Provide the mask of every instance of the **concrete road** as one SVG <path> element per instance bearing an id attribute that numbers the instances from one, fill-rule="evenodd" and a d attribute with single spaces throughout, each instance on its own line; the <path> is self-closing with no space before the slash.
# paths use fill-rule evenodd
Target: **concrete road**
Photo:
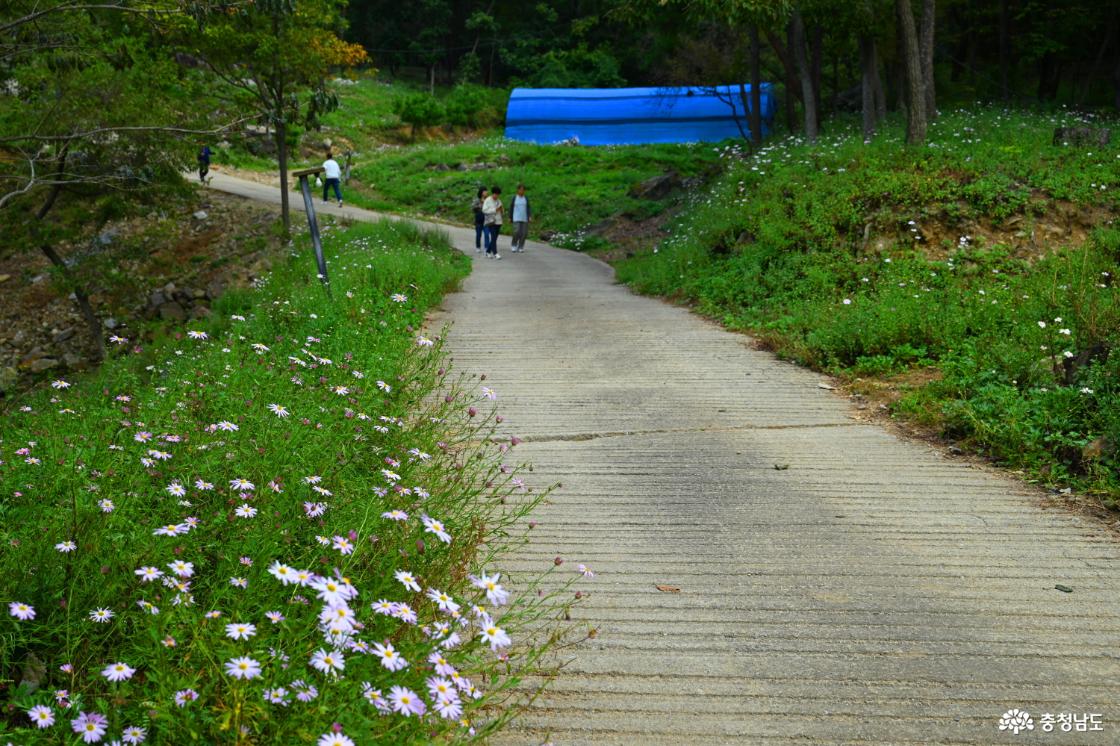
<path id="1" fill-rule="evenodd" d="M 503 236 L 501 261 L 479 259 L 462 292 L 447 298 L 445 316 L 454 322 L 450 343 L 457 368 L 487 374 L 511 431 L 525 440 L 519 456 L 535 463 L 534 482 L 564 484 L 538 512 L 532 543 L 503 565 L 515 573 L 536 571 L 558 555 L 598 572 L 574 618 L 598 627 L 598 637 L 564 654 L 570 660 L 556 682 L 502 742 L 571 744 L 972 743 L 1120 744 L 1120 549 L 1093 522 L 1042 507 L 1037 492 L 855 419 L 848 403 L 820 386 L 820 376 L 750 348 L 748 337 L 728 333 L 680 308 L 634 295 L 614 283 L 611 268 L 578 254 L 531 243 L 526 254 L 510 254 Z M 275 202 L 276 190 L 218 176 L 213 187 Z M 1100 732 L 1062 732 L 1060 713 L 1099 714 Z M 998 729 L 1001 715 L 1013 707 L 1029 711 L 1034 729 L 1016 734 Z M 474 258 L 473 231 L 451 229 L 455 244 Z M 347 207 L 342 213 L 361 220 L 371 215 Z M 1049 732 L 1043 714 L 1055 716 Z"/>

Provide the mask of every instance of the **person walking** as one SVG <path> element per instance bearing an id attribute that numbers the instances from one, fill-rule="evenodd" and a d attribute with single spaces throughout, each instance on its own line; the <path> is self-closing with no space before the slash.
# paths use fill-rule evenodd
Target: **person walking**
<path id="1" fill-rule="evenodd" d="M 339 207 L 341 208 L 343 204 L 340 188 L 341 168 L 337 161 L 333 158 L 333 154 L 328 150 L 327 157 L 323 164 L 324 173 L 323 202 L 327 203 L 329 191 L 332 187 Z"/>
<path id="2" fill-rule="evenodd" d="M 500 197 L 502 189 L 498 186 L 493 186 L 490 194 L 483 203 L 484 223 L 487 230 L 487 236 L 486 253 L 487 257 L 500 260 L 501 258 L 497 248 L 498 240 L 502 224 L 503 205 Z"/>
<path id="3" fill-rule="evenodd" d="M 476 242 L 476 253 L 481 253 L 483 244 L 483 239 L 487 233 L 485 225 L 485 215 L 483 211 L 483 204 L 488 194 L 485 187 L 480 187 L 472 203 L 472 208 L 476 233 L 475 244 Z"/>
<path id="4" fill-rule="evenodd" d="M 525 193 L 525 184 L 518 184 L 516 193 L 511 202 L 509 211 L 513 224 L 511 251 L 515 253 L 523 253 L 528 233 L 529 224 L 532 216 L 530 203 Z"/>
<path id="5" fill-rule="evenodd" d="M 200 182 L 204 184 L 208 182 L 206 178 L 210 167 L 212 152 L 207 144 L 203 143 L 197 155 L 199 171 Z"/>

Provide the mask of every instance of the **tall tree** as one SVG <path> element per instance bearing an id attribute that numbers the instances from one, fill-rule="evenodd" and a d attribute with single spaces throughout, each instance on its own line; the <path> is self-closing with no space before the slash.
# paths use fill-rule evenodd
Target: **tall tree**
<path id="1" fill-rule="evenodd" d="M 925 107 L 924 79 L 920 54 L 917 31 L 910 0 L 896 0 L 896 11 L 898 27 L 899 46 L 904 69 L 906 93 L 905 97 L 907 116 L 906 141 L 910 144 L 920 144 L 926 140 L 928 122 Z"/>
<path id="2" fill-rule="evenodd" d="M 41 252 L 52 262 L 65 289 L 72 293 L 99 354 L 104 352 L 103 332 L 90 300 L 90 284 L 97 282 L 85 263 L 98 260 L 99 243 L 91 250 L 66 257 L 59 244 L 86 242 L 97 225 L 98 206 L 115 201 L 142 202 L 182 183 L 180 172 L 191 159 L 194 138 L 206 133 L 210 114 L 192 103 L 202 92 L 191 77 L 180 79 L 180 69 L 169 54 L 168 34 L 189 20 L 174 0 L 150 0 L 144 4 L 86 4 L 65 0 L 16 0 L 7 6 L 0 27 L 0 79 L 5 80 L 0 112 L 0 203 L 7 242 Z M 54 221 L 59 206 L 64 204 L 89 217 L 82 221 Z"/>
<path id="3" fill-rule="evenodd" d="M 798 77 L 801 85 L 805 136 L 811 142 L 815 142 L 818 136 L 818 115 L 816 101 L 817 97 L 814 89 L 812 71 L 806 45 L 805 25 L 800 8 L 795 6 L 792 11 L 790 18 L 790 33 L 792 48 L 791 53 L 796 65 Z"/>
<path id="4" fill-rule="evenodd" d="M 286 232 L 290 231 L 288 172 L 289 136 L 293 127 L 317 127 L 320 115 L 337 107 L 337 98 L 326 85 L 326 78 L 332 68 L 353 66 L 367 60 L 363 47 L 342 41 L 344 0 L 258 0 L 233 7 L 228 11 L 211 13 L 201 16 L 202 32 L 187 30 L 183 42 L 224 84 L 224 94 L 244 111 L 258 117 L 272 132 L 277 152 L 283 223 Z"/>
<path id="5" fill-rule="evenodd" d="M 761 28 L 773 27 L 788 10 L 790 0 L 678 0 L 694 21 L 722 23 L 734 30 L 741 40 L 740 44 L 746 53 L 738 55 L 747 59 L 747 72 L 750 82 L 750 91 L 741 82 L 739 86 L 741 104 L 747 115 L 752 143 L 757 145 L 762 142 L 761 95 L 762 84 L 761 67 Z"/>
<path id="6" fill-rule="evenodd" d="M 936 0 L 922 0 L 922 12 L 919 31 L 919 49 L 921 60 L 924 105 L 927 118 L 931 120 L 936 118 L 936 98 L 934 72 L 934 42 L 936 22 Z"/>

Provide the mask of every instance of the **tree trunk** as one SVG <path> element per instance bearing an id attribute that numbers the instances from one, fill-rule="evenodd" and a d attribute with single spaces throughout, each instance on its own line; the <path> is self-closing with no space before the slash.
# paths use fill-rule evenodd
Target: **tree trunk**
<path id="1" fill-rule="evenodd" d="M 1109 47 L 1112 43 L 1116 30 L 1116 23 L 1112 22 L 1109 26 L 1096 56 L 1089 75 L 1085 76 L 1077 101 L 1078 106 L 1083 105 L 1085 100 L 1089 96 L 1094 84 L 1100 76 L 1106 55 Z"/>
<path id="2" fill-rule="evenodd" d="M 97 360 L 103 359 L 105 355 L 105 345 L 100 322 L 92 308 L 89 298 L 83 287 L 78 282 L 65 262 L 52 246 L 46 243 L 39 245 L 42 251 L 48 258 L 62 273 L 73 286 L 76 303 L 89 331 L 97 346 Z"/>
<path id="3" fill-rule="evenodd" d="M 1114 88 L 1114 105 L 1117 110 L 1120 110 L 1120 45 L 1118 43 L 1116 53 L 1116 61 L 1112 76 Z"/>
<path id="4" fill-rule="evenodd" d="M 999 31 L 999 61 L 1001 97 L 1006 102 L 1011 100 L 1010 80 L 1011 40 L 1011 21 L 1010 0 L 1000 0 Z"/>
<path id="5" fill-rule="evenodd" d="M 750 52 L 750 113 L 749 117 L 752 142 L 757 146 L 761 144 L 763 136 L 762 129 L 761 104 L 761 54 L 759 32 L 758 25 L 752 24 L 749 28 Z"/>
<path id="6" fill-rule="evenodd" d="M 811 30 L 811 41 L 810 46 L 812 83 L 814 96 L 815 120 L 816 127 L 819 131 L 820 115 L 822 111 L 822 69 L 823 35 L 822 27 L 818 24 L 814 24 Z"/>
<path id="7" fill-rule="evenodd" d="M 64 261 L 51 245 L 41 241 L 40 249 L 61 272 L 73 287 L 76 303 L 96 346 L 98 361 L 105 358 L 105 342 L 103 338 L 100 321 L 93 310 L 87 294 Z M 45 202 L 36 213 L 36 221 L 41 222 L 51 210 L 61 192 L 62 186 L 56 182 L 52 187 Z M 56 174 L 57 178 L 61 178 L 65 171 L 69 147 L 69 142 L 61 148 Z"/>
<path id="8" fill-rule="evenodd" d="M 429 72 L 430 94 L 434 96 L 435 81 L 436 73 L 436 64 L 434 63 L 430 65 Z"/>
<path id="9" fill-rule="evenodd" d="M 872 78 L 873 90 L 875 99 L 876 125 L 880 124 L 886 119 L 887 111 L 887 103 L 886 96 L 880 72 L 880 66 L 877 43 L 873 37 L 871 40 Z"/>
<path id="10" fill-rule="evenodd" d="M 792 57 L 793 53 L 793 30 L 792 21 L 787 26 L 787 35 L 786 48 L 787 54 L 782 57 L 785 70 L 786 99 L 785 103 L 787 128 L 790 133 L 795 132 L 797 127 L 795 105 L 794 99 L 799 96 L 799 92 L 796 73 L 796 64 Z"/>
<path id="11" fill-rule="evenodd" d="M 277 149 L 281 197 L 281 204 L 283 228 L 285 237 L 290 236 L 291 230 L 289 200 L 287 149 L 286 133 L 288 128 L 282 115 L 277 122 L 274 133 Z"/>
<path id="12" fill-rule="evenodd" d="M 863 137 L 865 141 L 870 141 L 875 134 L 877 122 L 876 95 L 874 84 L 874 39 L 868 34 L 861 34 L 858 39 L 861 68 L 862 120 Z"/>
<path id="13" fill-rule="evenodd" d="M 898 17 L 899 37 L 899 46 L 905 72 L 906 91 L 905 100 L 907 116 L 907 126 L 906 139 L 908 144 L 919 144 L 925 142 L 928 123 L 926 116 L 922 69 L 915 22 L 909 0 L 896 0 L 896 12 Z"/>
<path id="14" fill-rule="evenodd" d="M 805 136 L 809 142 L 815 142 L 818 134 L 817 120 L 816 96 L 813 86 L 812 75 L 805 43 L 805 33 L 803 20 L 799 10 L 795 8 L 791 15 L 792 41 L 792 55 L 796 62 L 802 93 Z"/>
<path id="15" fill-rule="evenodd" d="M 934 43 L 936 19 L 936 0 L 923 0 L 920 30 L 919 48 L 921 60 L 922 83 L 926 115 L 929 120 L 936 119 L 936 97 L 933 60 L 934 56 Z"/>

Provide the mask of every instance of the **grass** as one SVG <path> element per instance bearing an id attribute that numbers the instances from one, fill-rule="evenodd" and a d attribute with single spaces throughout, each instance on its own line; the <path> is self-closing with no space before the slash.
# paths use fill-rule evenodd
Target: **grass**
<path id="1" fill-rule="evenodd" d="M 470 203 L 479 186 L 502 186 L 504 200 L 509 201 L 518 183 L 525 183 L 534 209 L 533 235 L 563 233 L 555 242 L 577 248 L 584 228 L 622 213 L 636 220 L 651 217 L 668 208 L 666 200 L 635 197 L 628 191 L 635 184 L 674 169 L 684 178 L 700 176 L 717 159 L 711 147 L 700 145 L 662 145 L 589 148 L 545 146 L 494 138 L 451 144 L 428 144 L 384 151 L 370 161 L 357 164 L 354 174 L 371 192 L 366 196 L 355 196 L 355 202 L 366 207 L 420 214 L 460 223 L 471 223 Z"/>
<path id="2" fill-rule="evenodd" d="M 656 250 L 620 262 L 617 276 L 638 291 L 683 299 L 732 328 L 752 331 L 783 356 L 851 380 L 888 377 L 917 380 L 893 406 L 893 413 L 922 422 L 1049 485 L 1085 488 L 1115 506 L 1120 494 L 1120 306 L 1114 291 L 1120 252 L 1120 229 L 1112 223 L 1120 191 L 1120 148 L 1073 148 L 1050 144 L 1054 125 L 1075 121 L 1074 115 L 1014 113 L 984 108 L 944 114 L 933 126 L 928 147 L 905 148 L 894 130 L 866 145 L 850 126 L 811 147 L 795 138 L 769 145 L 754 160 L 727 157 L 727 172 L 708 193 L 697 197 Z"/>
<path id="3" fill-rule="evenodd" d="M 425 312 L 465 275 L 469 264 L 439 236 L 400 223 L 325 231 L 334 295 L 327 299 L 305 246 L 255 290 L 227 292 L 215 305 L 215 317 L 144 346 L 119 339 L 113 358 L 82 380 L 61 381 L 0 413 L 0 571 L 5 609 L 0 621 L 0 727 L 22 744 L 73 742 L 72 721 L 115 740 L 134 726 L 156 743 L 304 743 L 338 730 L 360 742 L 424 743 L 464 739 L 499 726 L 515 707 L 509 692 L 518 670 L 538 659 L 539 647 L 510 648 L 499 628 L 514 633 L 521 622 L 540 623 L 540 608 L 520 597 L 511 604 L 475 575 L 491 571 L 517 520 L 542 495 L 528 490 L 509 463 L 508 445 L 492 441 L 495 420 L 486 389 L 448 374 L 439 343 L 419 331 Z M 391 713 L 395 688 L 429 711 L 424 718 Z M 455 694 L 438 698 L 428 693 L 431 676 L 446 678 Z M 280 580 L 300 568 L 317 578 L 307 587 Z M 34 707 L 53 720 L 51 727 L 34 728 L 28 714 Z M 408 667 L 376 653 L 389 644 Z M 241 679 L 236 660 L 245 658 L 250 675 Z M 129 677 L 112 682 L 116 662 Z M 345 673 L 319 661 L 326 653 Z M 356 592 L 333 590 L 329 579 Z"/>
<path id="4" fill-rule="evenodd" d="M 630 194 L 631 186 L 673 170 L 683 178 L 701 181 L 712 175 L 719 157 L 711 145 L 699 144 L 598 147 L 558 147 L 505 140 L 497 128 L 430 127 L 414 142 L 408 142 L 405 128 L 393 108 L 395 101 L 418 89 L 403 83 L 362 78 L 352 84 L 335 85 L 341 107 L 323 118 L 324 132 L 304 134 L 304 145 L 330 138 L 341 147 L 354 148 L 353 181 L 346 189 L 346 202 L 370 209 L 430 217 L 461 224 L 472 224 L 471 201 L 479 187 L 500 185 L 508 202 L 519 182 L 526 182 L 534 210 L 532 238 L 544 235 L 559 245 L 577 249 L 602 247 L 603 241 L 585 229 L 619 215 L 637 221 L 663 214 L 682 196 L 681 189 L 667 198 L 647 198 Z M 477 97 L 481 120 L 496 121 L 491 110 L 504 114 L 505 91 L 475 87 L 461 90 L 441 89 L 436 96 L 453 109 L 465 92 Z M 256 171 L 275 171 L 274 159 L 255 156 L 238 147 L 218 150 L 215 163 Z M 318 146 L 292 156 L 292 170 L 321 164 L 323 156 Z"/>

